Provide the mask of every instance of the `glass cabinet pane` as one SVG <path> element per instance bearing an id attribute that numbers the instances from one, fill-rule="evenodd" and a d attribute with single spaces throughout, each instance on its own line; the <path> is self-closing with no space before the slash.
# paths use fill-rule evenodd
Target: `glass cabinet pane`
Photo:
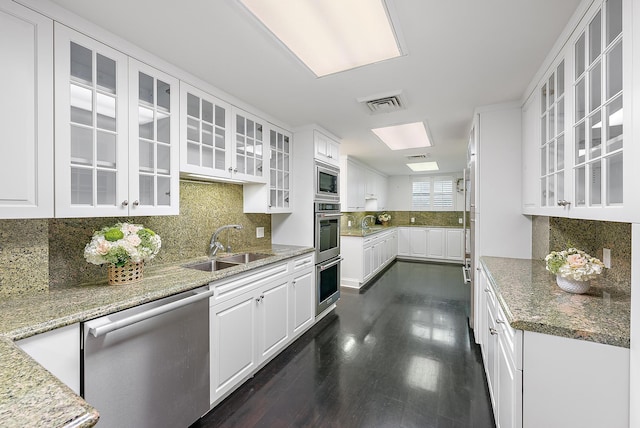
<path id="1" fill-rule="evenodd" d="M 585 138 L 586 140 L 585 131 L 585 123 L 583 122 L 576 126 L 575 131 L 575 163 L 578 164 L 583 163 L 585 160 L 586 151 L 585 148 Z"/>
<path id="2" fill-rule="evenodd" d="M 97 127 L 101 129 L 116 132 L 116 99 L 114 96 L 101 93 L 97 93 Z"/>
<path id="3" fill-rule="evenodd" d="M 608 105 L 605 110 L 606 131 L 607 145 L 607 153 L 622 148 L 623 144 L 623 116 L 622 95 Z"/>
<path id="4" fill-rule="evenodd" d="M 575 78 L 578 78 L 585 70 L 585 34 L 583 33 L 575 44 Z"/>
<path id="5" fill-rule="evenodd" d="M 541 91 L 541 113 L 544 113 L 547 109 L 547 86 L 546 84 L 542 86 Z"/>
<path id="6" fill-rule="evenodd" d="M 606 29 L 607 38 L 606 42 L 608 46 L 622 31 L 622 0 L 607 0 L 605 4 L 606 6 L 606 13 L 607 19 L 606 25 L 607 31 Z"/>
<path id="7" fill-rule="evenodd" d="M 70 46 L 70 74 L 72 79 L 86 84 L 91 85 L 93 81 L 93 52 L 89 49 L 75 43 L 71 41 Z"/>
<path id="8" fill-rule="evenodd" d="M 598 111 L 591 116 L 590 117 L 588 123 L 588 128 L 590 136 L 589 141 L 589 150 L 588 155 L 589 159 L 594 159 L 601 156 L 601 138 L 602 124 L 600 111 Z"/>
<path id="9" fill-rule="evenodd" d="M 71 203 L 74 205 L 93 205 L 93 173 L 91 169 L 71 167 Z"/>
<path id="10" fill-rule="evenodd" d="M 72 123 L 92 126 L 93 122 L 93 94 L 92 90 L 72 83 L 70 86 L 70 119 Z"/>
<path id="11" fill-rule="evenodd" d="M 597 62 L 589 72 L 590 87 L 589 106 L 589 112 L 593 111 L 601 106 L 602 102 L 601 95 L 601 63 Z"/>
<path id="12" fill-rule="evenodd" d="M 560 170 L 559 171 L 564 169 L 564 136 L 562 136 L 558 138 L 557 143 L 556 160 L 557 158 L 557 170 Z"/>
<path id="13" fill-rule="evenodd" d="M 585 117 L 585 98 L 586 97 L 585 90 L 585 82 L 583 77 L 577 84 L 575 88 L 575 120 L 577 121 Z"/>
<path id="14" fill-rule="evenodd" d="M 585 206 L 586 202 L 585 197 L 585 167 L 583 166 L 576 169 L 575 188 L 576 206 Z"/>
<path id="15" fill-rule="evenodd" d="M 87 165 L 93 165 L 93 133 L 92 129 L 88 128 L 71 125 L 70 130 L 70 150 L 71 158 L 70 160 L 72 164 Z"/>
<path id="16" fill-rule="evenodd" d="M 97 165 L 104 167 L 115 168 L 116 164 L 117 144 L 116 134 L 102 131 L 98 131 L 97 136 Z"/>
<path id="17" fill-rule="evenodd" d="M 564 93 L 564 87 L 565 89 L 564 80 L 564 61 L 563 61 L 558 65 L 557 70 L 557 91 L 558 95 L 556 96 L 560 97 L 565 94 Z"/>
<path id="18" fill-rule="evenodd" d="M 622 91 L 623 79 L 622 69 L 623 65 L 622 43 L 620 42 L 606 54 L 607 73 L 606 86 L 606 98 L 607 100 L 614 96 L 619 92 Z"/>
<path id="19" fill-rule="evenodd" d="M 601 205 L 602 183 L 602 174 L 601 161 L 597 161 L 589 164 L 589 170 L 590 178 L 589 182 L 590 198 L 590 205 Z"/>
<path id="20" fill-rule="evenodd" d="M 158 79 L 157 84 L 157 107 L 170 113 L 170 100 L 171 96 L 170 91 L 170 85 Z"/>
<path id="21" fill-rule="evenodd" d="M 555 98 L 555 75 L 552 73 L 548 80 L 548 105 L 549 107 L 554 104 Z"/>
<path id="22" fill-rule="evenodd" d="M 116 171 L 111 171 L 99 170 L 97 173 L 97 205 L 106 205 L 115 206 L 117 194 L 116 189 Z"/>
<path id="23" fill-rule="evenodd" d="M 621 152 L 608 158 L 607 159 L 607 186 L 608 204 L 619 204 L 623 203 L 623 197 L 622 193 L 623 185 L 623 157 Z"/>
<path id="24" fill-rule="evenodd" d="M 200 98 L 196 97 L 196 96 L 189 93 L 187 95 L 187 115 L 194 118 L 200 118 Z"/>
<path id="25" fill-rule="evenodd" d="M 97 84 L 100 90 L 114 94 L 116 91 L 116 62 L 109 58 L 100 54 L 97 54 L 97 69 L 96 76 Z"/>
<path id="26" fill-rule="evenodd" d="M 139 101 L 152 105 L 154 104 L 154 78 L 144 73 L 139 73 Z"/>
<path id="27" fill-rule="evenodd" d="M 589 64 L 593 63 L 597 59 L 600 54 L 602 50 L 601 41 L 601 11 L 599 11 L 592 20 L 589 25 Z"/>

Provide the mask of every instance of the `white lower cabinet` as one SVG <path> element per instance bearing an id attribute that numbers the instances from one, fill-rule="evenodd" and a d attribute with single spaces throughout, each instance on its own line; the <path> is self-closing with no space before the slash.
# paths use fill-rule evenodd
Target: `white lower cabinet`
<path id="1" fill-rule="evenodd" d="M 314 278 L 313 271 L 308 271 L 295 275 L 291 283 L 290 316 L 292 327 L 292 335 L 296 336 L 304 331 L 314 323 L 315 317 L 315 309 Z"/>
<path id="2" fill-rule="evenodd" d="M 398 227 L 398 256 L 416 260 L 460 261 L 464 261 L 464 229 L 458 228 L 450 228 L 442 227 L 438 228 L 428 227 Z"/>
<path id="3" fill-rule="evenodd" d="M 288 316 L 289 312 L 288 285 L 290 278 L 284 278 L 258 290 L 258 295 L 255 299 L 257 310 L 258 330 L 257 330 L 259 346 L 259 363 L 264 362 L 274 355 L 288 342 L 289 337 Z"/>
<path id="4" fill-rule="evenodd" d="M 341 266 L 341 286 L 356 288 L 360 288 L 364 285 L 393 261 L 397 257 L 398 241 L 398 232 L 396 228 L 389 231 L 379 232 L 368 237 L 346 236 L 341 236 L 341 255 L 343 258 L 343 262 Z"/>
<path id="5" fill-rule="evenodd" d="M 70 388 L 77 394 L 80 394 L 80 327 L 78 323 L 70 325 L 24 339 L 16 341 L 16 345 L 29 355 L 36 361 Z"/>
<path id="6" fill-rule="evenodd" d="M 483 289 L 482 298 L 484 309 L 478 328 L 482 330 L 481 339 L 482 354 L 497 428 L 563 428 L 570 427 L 591 428 L 608 427 L 625 428 L 629 426 L 629 349 L 581 340 L 513 329 L 508 323 L 496 296 L 496 292 L 483 269 L 479 269 L 479 281 Z"/>
<path id="7" fill-rule="evenodd" d="M 315 319 L 314 268 L 313 253 L 271 265 L 225 281 L 214 282 L 209 286 L 216 290 L 210 301 L 210 349 L 211 369 L 210 402 L 212 406 L 218 403 L 288 345 L 297 336 L 313 325 Z"/>
<path id="8" fill-rule="evenodd" d="M 210 354 L 211 362 L 210 373 L 211 377 L 210 388 L 210 399 L 212 403 L 232 390 L 240 382 L 250 375 L 257 365 L 257 356 L 255 351 L 256 337 L 255 328 L 256 306 L 253 293 L 247 293 L 220 304 L 210 307 Z"/>

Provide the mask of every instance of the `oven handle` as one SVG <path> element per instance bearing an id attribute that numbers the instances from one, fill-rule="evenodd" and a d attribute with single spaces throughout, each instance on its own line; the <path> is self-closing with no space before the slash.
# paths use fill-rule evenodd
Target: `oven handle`
<path id="1" fill-rule="evenodd" d="M 321 271 L 325 270 L 341 262 L 344 259 L 341 257 L 329 263 L 324 265 L 320 265 L 319 267 Z"/>
<path id="2" fill-rule="evenodd" d="M 343 215 L 340 213 L 336 214 L 332 214 L 320 213 L 319 216 L 323 218 L 326 217 L 340 217 Z"/>

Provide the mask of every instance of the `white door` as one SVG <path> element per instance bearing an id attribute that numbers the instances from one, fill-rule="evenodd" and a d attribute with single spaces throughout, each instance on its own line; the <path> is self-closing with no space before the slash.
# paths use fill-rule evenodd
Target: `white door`
<path id="1" fill-rule="evenodd" d="M 1 0 L 0 8 L 0 53 L 4 66 L 0 67 L 0 115 L 3 119 L 0 131 L 0 183 L 0 218 L 53 218 L 53 25 L 51 20 L 11 1 Z"/>
<path id="2" fill-rule="evenodd" d="M 131 58 L 129 62 L 130 120 L 129 145 L 129 183 L 130 215 L 174 215 L 179 213 L 179 80 Z"/>
<path id="3" fill-rule="evenodd" d="M 288 291 L 287 287 L 288 283 L 287 279 L 282 279 L 263 288 L 259 291 L 255 299 L 257 307 L 258 323 L 256 327 L 259 341 L 259 363 L 276 354 L 288 341 L 289 337 L 288 320 Z"/>
<path id="4" fill-rule="evenodd" d="M 256 355 L 255 346 L 256 304 L 253 293 L 247 293 L 210 308 L 210 341 L 211 375 L 210 398 L 211 404 L 224 394 L 234 388 L 237 383 L 241 381 L 252 372 L 256 364 Z"/>
<path id="5" fill-rule="evenodd" d="M 431 229 L 431 228 L 427 230 L 427 255 L 429 258 L 444 259 L 445 255 L 446 248 L 445 231 L 444 229 Z"/>
<path id="6" fill-rule="evenodd" d="M 446 229 L 446 259 L 455 260 L 464 260 L 464 229 Z"/>
<path id="7" fill-rule="evenodd" d="M 128 181 L 128 90 L 127 81 L 128 59 L 124 54 L 64 26 L 56 23 L 55 29 L 55 217 L 127 216 L 129 212 Z"/>
<path id="8" fill-rule="evenodd" d="M 305 330 L 308 326 L 314 322 L 314 316 L 315 300 L 313 274 L 312 270 L 295 277 L 294 277 L 291 283 L 292 295 L 292 305 L 293 311 L 292 315 L 293 331 L 294 336 Z"/>
<path id="9" fill-rule="evenodd" d="M 410 228 L 410 236 L 411 256 L 420 257 L 427 257 L 427 229 L 423 228 Z"/>

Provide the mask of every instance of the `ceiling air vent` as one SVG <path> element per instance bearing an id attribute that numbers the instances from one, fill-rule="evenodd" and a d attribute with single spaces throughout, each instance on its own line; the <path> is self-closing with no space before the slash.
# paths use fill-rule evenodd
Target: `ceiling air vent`
<path id="1" fill-rule="evenodd" d="M 427 154 L 423 154 L 413 155 L 406 156 L 407 159 L 411 161 L 412 160 L 417 160 L 430 158 L 431 155 L 428 152 Z"/>
<path id="2" fill-rule="evenodd" d="M 380 94 L 368 97 L 358 98 L 357 101 L 365 106 L 368 112 L 371 114 L 387 113 L 406 109 L 406 104 L 401 95 L 401 91 L 396 91 L 390 93 Z"/>

